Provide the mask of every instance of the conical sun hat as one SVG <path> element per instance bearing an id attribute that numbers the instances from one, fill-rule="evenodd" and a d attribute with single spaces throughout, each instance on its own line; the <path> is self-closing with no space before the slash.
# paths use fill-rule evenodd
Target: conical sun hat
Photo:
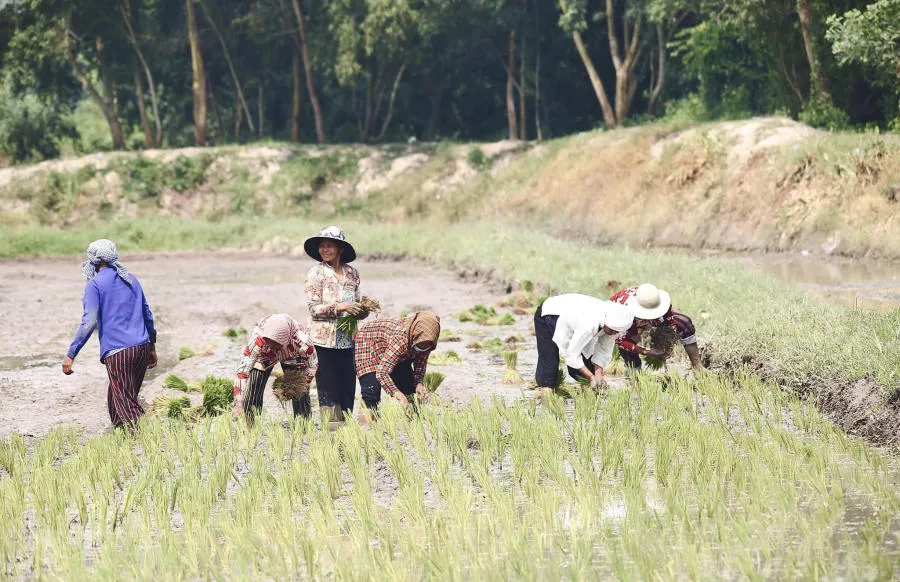
<path id="1" fill-rule="evenodd" d="M 349 263 L 356 259 L 356 253 L 352 245 L 346 240 L 346 236 L 344 232 L 340 227 L 334 225 L 323 228 L 318 236 L 311 237 L 304 242 L 304 250 L 310 257 L 320 262 L 323 260 L 319 252 L 318 248 L 322 240 L 329 239 L 339 242 L 344 248 L 341 257 L 341 263 Z"/>
<path id="2" fill-rule="evenodd" d="M 655 285 L 647 283 L 640 285 L 634 293 L 629 297 L 625 304 L 630 310 L 636 318 L 647 320 L 657 319 L 665 315 L 669 310 L 671 306 L 671 301 L 670 296 L 666 291 L 658 289 Z"/>

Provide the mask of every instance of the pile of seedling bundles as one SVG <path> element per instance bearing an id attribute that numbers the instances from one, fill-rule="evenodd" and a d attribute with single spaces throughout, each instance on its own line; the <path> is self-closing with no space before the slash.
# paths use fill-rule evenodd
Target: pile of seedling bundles
<path id="1" fill-rule="evenodd" d="M 155 415 L 194 422 L 204 417 L 214 417 L 231 409 L 233 404 L 233 380 L 209 375 L 203 381 L 195 382 L 188 382 L 173 374 L 169 374 L 164 381 L 164 385 L 167 389 L 187 394 L 196 393 L 202 394 L 202 401 L 199 405 L 193 406 L 190 396 L 159 396 L 153 400 L 150 412 Z"/>

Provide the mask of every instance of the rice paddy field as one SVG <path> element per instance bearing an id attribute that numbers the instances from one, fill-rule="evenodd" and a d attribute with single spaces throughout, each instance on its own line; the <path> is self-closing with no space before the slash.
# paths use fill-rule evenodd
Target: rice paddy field
<path id="1" fill-rule="evenodd" d="M 270 409 L 252 428 L 226 414 L 186 420 L 147 416 L 134 435 L 113 431 L 95 437 L 73 426 L 59 426 L 35 438 L 15 433 L 0 439 L 0 579 L 90 579 L 591 580 L 885 580 L 900 579 L 900 466 L 891 422 L 900 378 L 900 308 L 871 311 L 829 305 L 775 279 L 713 259 L 606 249 L 495 225 L 454 226 L 437 231 L 427 226 L 402 228 L 345 224 L 359 250 L 423 257 L 458 270 L 468 280 L 487 278 L 515 290 L 534 282 L 534 295 L 566 290 L 603 296 L 616 286 L 650 279 L 672 293 L 676 306 L 695 317 L 708 370 L 686 378 L 676 369 L 631 375 L 599 393 L 575 388 L 542 404 L 525 393 L 534 365 L 496 338 L 514 306 L 453 308 L 432 371 L 447 374 L 434 397 L 411 412 L 388 400 L 376 422 L 362 425 L 353 419 L 332 433 L 312 421 L 285 422 Z M 101 233 L 119 239 L 126 265 L 129 250 L 216 248 L 224 231 L 239 226 L 152 222 L 111 225 Z M 99 232 L 85 231 L 14 231 L 0 237 L 0 255 L 75 253 Z M 497 359 L 496 377 L 520 398 L 446 399 L 475 352 Z M 829 396 L 858 383 L 870 384 L 881 400 L 867 402 L 864 415 L 827 407 Z M 266 225 L 250 243 L 268 242 L 274 231 L 294 244 L 314 225 L 300 221 Z M 194 356 L 172 365 L 188 366 L 202 358 Z"/>
<path id="2" fill-rule="evenodd" d="M 812 407 L 746 374 L 731 380 L 710 373 L 688 381 L 677 375 L 639 374 L 627 386 L 600 395 L 579 391 L 571 402 L 554 397 L 546 407 L 530 401 L 509 405 L 496 401 L 455 408 L 431 402 L 412 414 L 389 402 L 377 423 L 364 427 L 351 421 L 336 432 L 321 431 L 307 420 L 287 426 L 267 418 L 250 428 L 226 415 L 192 424 L 156 417 L 147 418 L 134 436 L 114 432 L 87 440 L 75 430 L 55 429 L 29 447 L 16 434 L 0 443 L 0 559 L 7 577 L 59 579 L 391 579 L 395 580 L 622 579 L 814 579 L 891 580 L 900 575 L 900 503 L 897 460 L 837 429 Z"/>

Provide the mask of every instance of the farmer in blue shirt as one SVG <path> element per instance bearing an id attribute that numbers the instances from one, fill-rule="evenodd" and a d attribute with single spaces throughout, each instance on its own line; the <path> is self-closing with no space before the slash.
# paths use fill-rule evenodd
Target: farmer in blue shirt
<path id="1" fill-rule="evenodd" d="M 157 364 L 156 335 L 153 318 L 139 281 L 120 264 L 117 248 L 111 240 L 101 239 L 90 244 L 87 250 L 87 259 L 83 264 L 83 274 L 87 280 L 83 299 L 84 311 L 81 324 L 62 364 L 63 373 L 70 376 L 75 358 L 93 333 L 98 328 L 101 351 L 101 360 L 106 366 L 109 378 L 108 395 L 108 407 L 112 424 L 116 427 L 126 426 L 133 429 L 144 411 L 137 399 L 146 371 Z"/>

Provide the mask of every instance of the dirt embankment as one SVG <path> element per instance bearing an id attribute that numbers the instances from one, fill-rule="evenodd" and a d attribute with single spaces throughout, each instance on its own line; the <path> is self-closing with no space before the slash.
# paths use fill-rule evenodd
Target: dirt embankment
<path id="1" fill-rule="evenodd" d="M 541 144 L 504 141 L 490 144 L 401 144 L 381 146 L 292 146 L 286 144 L 105 154 L 48 162 L 29 167 L 0 169 L 0 223 L 7 225 L 49 224 L 73 227 L 86 220 L 158 215 L 212 219 L 232 214 L 266 215 L 285 212 L 375 216 L 390 222 L 427 219 L 441 222 L 489 217 L 524 221 L 568 235 L 602 242 L 728 250 L 770 250 L 900 258 L 900 135 L 826 134 L 784 118 L 763 118 L 679 128 L 663 124 L 573 136 Z"/>

